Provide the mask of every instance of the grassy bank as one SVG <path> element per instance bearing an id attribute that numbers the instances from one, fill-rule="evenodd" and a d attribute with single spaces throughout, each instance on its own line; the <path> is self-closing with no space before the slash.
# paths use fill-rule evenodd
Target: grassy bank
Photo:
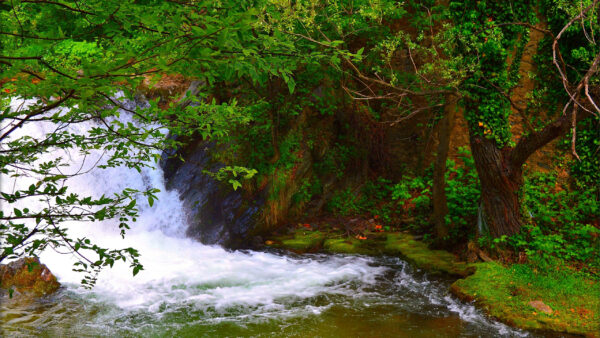
<path id="1" fill-rule="evenodd" d="M 451 287 L 451 293 L 466 301 L 474 301 L 490 315 L 513 326 L 530 330 L 546 330 L 598 337 L 600 333 L 600 282 L 588 279 L 585 275 L 566 269 L 562 269 L 551 272 L 540 272 L 530 265 L 516 264 L 506 267 L 494 262 L 472 264 L 477 269 L 474 274 L 464 279 L 457 280 Z"/>

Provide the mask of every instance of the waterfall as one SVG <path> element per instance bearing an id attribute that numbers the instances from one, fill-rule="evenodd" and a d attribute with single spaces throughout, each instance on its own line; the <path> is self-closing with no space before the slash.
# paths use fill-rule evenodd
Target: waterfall
<path id="1" fill-rule="evenodd" d="M 41 261 L 48 266 L 61 282 L 71 290 L 98 300 L 112 303 L 123 309 L 131 310 L 143 308 L 154 312 L 162 306 L 184 302 L 198 305 L 225 308 L 235 305 L 247 305 L 278 308 L 274 300 L 283 297 L 311 297 L 327 289 L 334 291 L 342 281 L 355 280 L 371 283 L 384 269 L 369 266 L 369 259 L 356 257 L 341 258 L 337 257 L 320 261 L 311 259 L 297 259 L 261 252 L 229 252 L 217 246 L 208 246 L 186 237 L 186 213 L 177 192 L 166 190 L 161 167 L 145 168 L 140 172 L 124 167 L 103 169 L 90 167 L 102 156 L 101 150 L 84 157 L 76 151 L 67 152 L 59 150 L 44 155 L 39 161 L 46 161 L 59 156 L 69 159 L 70 167 L 61 169 L 65 172 L 74 172 L 83 167 L 88 173 L 68 179 L 69 190 L 85 196 L 109 195 L 127 188 L 142 190 L 153 188 L 159 189 L 158 200 L 151 208 L 145 199 L 138 199 L 139 217 L 131 226 L 124 239 L 119 235 L 118 222 L 114 220 L 90 223 L 82 222 L 68 222 L 69 234 L 73 237 L 87 237 L 102 246 L 113 248 L 135 247 L 140 253 L 144 270 L 134 277 L 128 265 L 117 262 L 113 269 L 107 268 L 100 273 L 95 289 L 89 291 L 78 286 L 83 275 L 72 271 L 73 257 L 56 252 L 49 248 L 41 256 Z M 10 137 L 16 138 L 25 135 L 40 139 L 56 128 L 51 123 L 28 123 Z M 33 178 L 23 177 L 16 178 L 2 177 L 3 188 L 10 187 L 25 188 L 34 182 Z M 93 120 L 69 126 L 72 132 L 84 133 L 97 124 Z M 14 99 L 10 106 L 16 110 L 33 102 Z M 122 111 L 121 118 L 125 123 L 130 120 L 126 112 Z M 124 104 L 132 108 L 137 103 L 125 100 Z M 9 213 L 14 205 L 2 207 Z"/>

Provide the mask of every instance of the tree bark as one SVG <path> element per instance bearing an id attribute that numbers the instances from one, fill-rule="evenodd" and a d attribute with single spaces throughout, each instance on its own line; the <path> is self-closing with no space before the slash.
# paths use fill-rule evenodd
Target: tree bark
<path id="1" fill-rule="evenodd" d="M 444 110 L 444 115 L 440 124 L 438 141 L 439 140 L 433 175 L 433 215 L 432 220 L 436 233 L 437 239 L 441 241 L 445 237 L 449 235 L 449 229 L 445 222 L 445 217 L 448 212 L 447 200 L 445 191 L 446 183 L 445 177 L 446 169 L 446 163 L 449 151 L 450 139 L 455 121 L 457 97 L 454 95 L 447 95 Z"/>
<path id="2" fill-rule="evenodd" d="M 510 236 L 518 232 L 521 228 L 520 205 L 518 194 L 523 181 L 522 176 L 521 166 L 513 166 L 508 159 L 511 149 L 498 149 L 494 141 L 478 136 L 471 136 L 470 141 L 474 160 L 481 184 L 481 197 L 484 209 L 484 219 L 492 236 L 497 237 L 504 235 Z"/>
<path id="3" fill-rule="evenodd" d="M 489 229 L 490 234 L 494 237 L 499 237 L 503 235 L 511 236 L 519 231 L 522 225 L 520 211 L 519 192 L 523 182 L 522 166 L 530 155 L 553 140 L 563 135 L 568 131 L 573 114 L 577 114 L 577 109 L 573 109 L 571 113 L 562 115 L 541 130 L 521 139 L 514 148 L 506 147 L 500 150 L 494 141 L 480 136 L 470 135 L 471 149 L 481 185 L 481 198 L 484 209 L 484 219 Z"/>

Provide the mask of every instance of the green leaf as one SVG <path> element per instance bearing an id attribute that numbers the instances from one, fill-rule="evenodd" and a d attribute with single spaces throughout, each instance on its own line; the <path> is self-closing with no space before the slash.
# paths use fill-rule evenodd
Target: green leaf
<path id="1" fill-rule="evenodd" d="M 154 203 L 154 199 L 152 195 L 148 195 L 148 203 L 150 207 L 152 207 Z"/>
<path id="2" fill-rule="evenodd" d="M 293 94 L 295 89 L 296 84 L 293 78 L 289 78 L 287 82 L 288 87 L 290 94 Z"/>
<path id="3" fill-rule="evenodd" d="M 232 184 L 234 191 L 235 191 L 240 187 L 243 185 L 237 180 L 231 179 L 228 182 Z"/>
<path id="4" fill-rule="evenodd" d="M 136 276 L 139 272 L 139 271 L 143 270 L 143 267 L 140 265 L 136 265 L 133 269 L 133 276 Z"/>

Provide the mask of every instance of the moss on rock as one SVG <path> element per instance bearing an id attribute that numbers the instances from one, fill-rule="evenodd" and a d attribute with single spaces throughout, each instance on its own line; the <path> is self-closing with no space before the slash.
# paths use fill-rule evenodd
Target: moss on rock
<path id="1" fill-rule="evenodd" d="M 359 240 L 355 238 L 339 238 L 337 239 L 329 239 L 325 240 L 324 245 L 324 250 L 331 253 L 356 254 L 373 255 L 377 255 L 382 253 L 382 247 L 378 240 L 376 239 Z"/>
<path id="2" fill-rule="evenodd" d="M 429 249 L 425 243 L 415 240 L 412 235 L 404 233 L 392 233 L 387 236 L 387 240 L 385 244 L 385 253 L 392 255 L 398 255 L 403 257 L 418 267 L 433 273 L 442 273 L 464 277 L 474 273 L 474 268 L 470 267 L 465 262 L 459 262 L 454 255 L 446 251 Z"/>
<path id="3" fill-rule="evenodd" d="M 53 293 L 61 286 L 56 278 L 44 264 L 41 264 L 37 257 L 23 258 L 5 265 L 0 265 L 0 287 L 7 289 L 13 289 L 21 293 L 30 293 L 36 296 L 41 296 Z"/>
<path id="4" fill-rule="evenodd" d="M 314 252 L 318 251 L 322 248 L 325 236 L 322 232 L 318 231 L 295 231 L 292 237 L 285 237 L 275 238 L 271 246 L 290 250 L 299 253 Z"/>
<path id="5" fill-rule="evenodd" d="M 338 239 L 327 239 L 324 243 L 324 249 L 329 252 L 338 253 L 354 254 L 359 253 L 359 245 L 358 240 L 350 238 L 340 238 Z"/>
<path id="6" fill-rule="evenodd" d="M 309 252 L 314 252 L 322 249 L 331 253 L 378 255 L 383 254 L 401 256 L 418 267 L 433 273 L 441 273 L 464 277 L 474 272 L 474 268 L 462 262 L 458 262 L 454 255 L 442 250 L 430 250 L 425 243 L 415 240 L 413 236 L 405 233 L 369 233 L 366 239 L 361 240 L 351 237 L 339 237 L 339 234 L 333 234 L 334 238 L 326 238 L 330 236 L 318 231 L 310 231 L 298 230 L 289 236 L 278 237 L 268 241 L 270 246 L 291 250 L 298 253 Z"/>

